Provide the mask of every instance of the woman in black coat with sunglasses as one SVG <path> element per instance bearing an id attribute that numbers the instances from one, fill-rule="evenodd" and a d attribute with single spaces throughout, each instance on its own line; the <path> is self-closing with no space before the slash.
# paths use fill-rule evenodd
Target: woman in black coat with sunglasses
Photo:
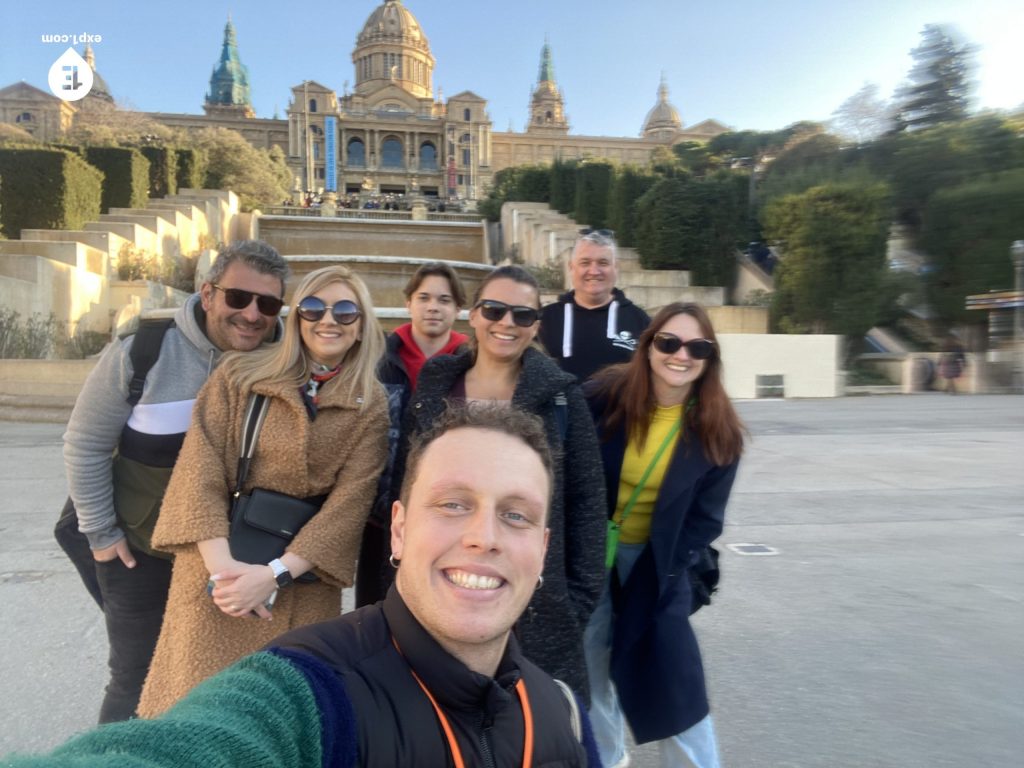
<path id="1" fill-rule="evenodd" d="M 707 700 L 699 648 L 688 618 L 693 609 L 688 571 L 704 549 L 722 533 L 725 509 L 743 446 L 743 428 L 722 386 L 718 345 L 708 315 L 696 304 L 674 303 L 663 308 L 640 337 L 632 361 L 600 371 L 586 388 L 601 442 L 610 520 L 607 585 L 586 630 L 585 644 L 591 691 L 590 713 L 603 764 L 610 766 L 625 764 L 625 719 L 637 744 L 658 741 L 663 765 L 693 765 L 697 768 L 718 768 L 720 762 Z"/>
<path id="2" fill-rule="evenodd" d="M 542 582 L 516 629 L 524 654 L 557 679 L 561 679 L 586 700 L 587 680 L 581 637 L 602 588 L 604 578 L 603 555 L 607 519 L 600 458 L 593 424 L 585 401 L 574 377 L 562 371 L 549 357 L 533 346 L 539 325 L 540 289 L 533 275 L 518 266 L 502 266 L 487 275 L 477 291 L 470 314 L 470 348 L 462 353 L 431 358 L 424 366 L 403 420 L 402 438 L 396 463 L 392 498 L 399 497 L 409 439 L 430 427 L 446 408 L 447 401 L 504 403 L 541 417 L 555 456 L 555 480 L 548 523 L 550 534 Z"/>

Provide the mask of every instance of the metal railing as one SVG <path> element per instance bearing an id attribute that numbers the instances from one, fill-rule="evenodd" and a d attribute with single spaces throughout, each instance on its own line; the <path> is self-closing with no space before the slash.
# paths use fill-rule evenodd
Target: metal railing
<path id="1" fill-rule="evenodd" d="M 408 221 L 412 220 L 412 212 L 381 209 L 370 209 L 338 208 L 331 218 L 374 220 L 389 220 Z M 308 217 L 320 217 L 324 216 L 322 207 L 280 206 L 269 206 L 261 211 L 265 215 Z M 469 213 L 427 212 L 427 220 L 437 222 L 479 222 L 482 218 L 479 214 Z"/>

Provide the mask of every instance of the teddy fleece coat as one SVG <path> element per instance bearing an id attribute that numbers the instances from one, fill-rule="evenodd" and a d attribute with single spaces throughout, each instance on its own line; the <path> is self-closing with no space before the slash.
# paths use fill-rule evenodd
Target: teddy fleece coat
<path id="1" fill-rule="evenodd" d="M 167 709 L 198 683 L 294 627 L 333 618 L 340 614 L 341 588 L 351 585 L 361 534 L 387 454 L 388 415 L 385 395 L 379 384 L 364 408 L 361 393 L 350 394 L 348 384 L 334 379 L 321 388 L 317 418 L 311 422 L 297 386 L 259 383 L 252 390 L 270 396 L 267 417 L 259 435 L 244 492 L 259 487 L 298 497 L 328 495 L 320 511 L 297 534 L 287 549 L 312 562 L 320 582 L 294 584 L 279 591 L 271 621 L 230 617 L 219 610 L 205 591 L 209 575 L 196 542 L 228 536 L 229 495 L 234 491 L 242 427 L 248 396 L 229 380 L 225 370 L 219 367 L 198 395 L 190 427 L 170 481 L 153 538 L 153 546 L 176 556 L 163 626 L 139 706 L 139 715 L 151 718 Z"/>

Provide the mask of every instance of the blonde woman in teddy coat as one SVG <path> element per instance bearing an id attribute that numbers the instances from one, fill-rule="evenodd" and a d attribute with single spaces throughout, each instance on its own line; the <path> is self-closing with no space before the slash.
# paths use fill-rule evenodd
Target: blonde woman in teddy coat
<path id="1" fill-rule="evenodd" d="M 198 683 L 292 628 L 336 617 L 340 612 L 341 588 L 351 585 L 362 531 L 387 454 L 388 419 L 385 393 L 375 377 L 375 364 L 382 354 L 383 340 L 365 284 L 345 267 L 329 267 L 309 273 L 296 290 L 281 343 L 225 359 L 197 396 L 191 425 L 167 490 L 152 544 L 176 556 L 163 626 L 139 705 L 139 715 L 151 718 L 166 710 Z M 244 415 L 251 391 L 269 396 L 269 406 L 243 492 L 259 487 L 301 498 L 327 496 L 321 509 L 296 535 L 281 558 L 269 564 L 245 564 L 232 558 L 228 543 L 229 496 L 234 489 Z M 288 583 L 311 571 L 319 579 L 311 583 Z"/>

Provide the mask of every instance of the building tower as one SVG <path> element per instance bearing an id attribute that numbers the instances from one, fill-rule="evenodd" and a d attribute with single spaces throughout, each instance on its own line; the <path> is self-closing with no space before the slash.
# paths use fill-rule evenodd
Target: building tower
<path id="1" fill-rule="evenodd" d="M 663 73 L 658 91 L 658 100 L 656 104 L 649 112 L 644 122 L 641 134 L 644 138 L 666 141 L 670 140 L 682 130 L 682 123 L 678 111 L 668 100 L 668 87 Z"/>
<path id="2" fill-rule="evenodd" d="M 240 62 L 235 29 L 229 17 L 224 30 L 224 38 L 220 59 L 211 76 L 209 89 L 204 106 L 206 114 L 212 116 L 253 118 L 255 114 L 251 104 L 250 88 L 247 68 Z"/>
<path id="3" fill-rule="evenodd" d="M 526 132 L 537 134 L 560 135 L 569 134 L 569 125 L 564 110 L 563 97 L 556 83 L 549 42 L 546 39 L 542 51 L 537 85 L 532 94 L 530 108 L 530 117 Z"/>

